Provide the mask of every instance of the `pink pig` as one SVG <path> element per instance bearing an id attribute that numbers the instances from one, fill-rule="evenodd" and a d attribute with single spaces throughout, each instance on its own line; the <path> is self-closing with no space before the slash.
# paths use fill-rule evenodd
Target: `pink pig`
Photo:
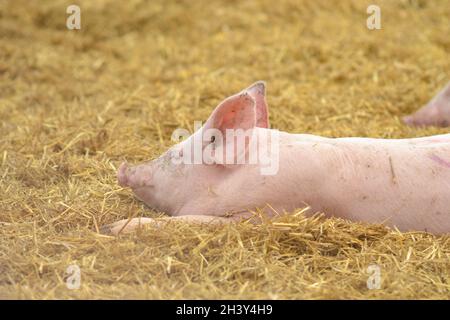
<path id="1" fill-rule="evenodd" d="M 218 105 L 204 125 L 188 138 L 174 146 L 156 160 L 132 167 L 122 163 L 118 171 L 119 184 L 124 187 L 130 187 L 138 198 L 149 206 L 173 216 L 167 220 L 182 220 L 190 222 L 229 222 L 254 217 L 252 213 L 258 209 L 269 217 L 276 214 L 292 212 L 297 209 L 309 207 L 306 213 L 323 212 L 327 215 L 371 223 L 384 223 L 404 231 L 414 230 L 442 234 L 450 232 L 450 134 L 410 139 L 336 138 L 329 138 L 305 134 L 292 134 L 269 129 L 268 109 L 265 97 L 265 83 L 258 82 L 241 92 L 226 99 Z M 415 114 L 404 118 L 405 123 L 412 125 L 437 125 L 444 126 L 450 124 L 450 83 L 434 99 Z M 142 224 L 153 223 L 159 224 L 163 219 L 135 218 L 122 220 L 107 226 L 102 230 L 114 234 L 131 231 Z M 227 134 L 239 130 L 247 134 L 239 147 L 235 137 Z M 253 163 L 248 160 L 255 151 L 261 153 Z M 200 162 L 193 159 L 199 150 L 201 155 Z M 269 156 L 263 162 L 263 155 Z"/>

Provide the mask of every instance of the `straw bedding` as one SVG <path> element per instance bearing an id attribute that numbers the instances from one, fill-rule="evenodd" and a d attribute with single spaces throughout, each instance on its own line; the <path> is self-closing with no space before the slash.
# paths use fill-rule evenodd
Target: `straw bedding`
<path id="1" fill-rule="evenodd" d="M 153 158 L 168 148 L 172 131 L 177 127 L 193 129 L 194 120 L 205 120 L 218 101 L 260 79 L 267 81 L 271 126 L 282 130 L 330 136 L 410 137 L 443 133 L 449 130 L 433 128 L 415 129 L 404 126 L 399 119 L 423 104 L 450 79 L 450 8 L 447 1 L 376 1 L 382 11 L 382 30 L 369 31 L 366 27 L 368 1 L 151 1 L 77 1 L 81 8 L 81 30 L 71 31 L 65 28 L 67 1 L 2 0 L 0 7 L 0 298 L 157 298 L 176 299 L 265 298 L 269 299 L 334 298 L 429 298 L 448 299 L 450 295 L 450 237 L 417 232 L 403 233 L 377 225 L 369 225 L 318 216 L 306 218 L 300 212 L 258 225 L 196 226 L 174 223 L 160 229 L 150 228 L 116 238 L 99 234 L 97 230 L 103 225 L 131 216 L 159 217 L 161 213 L 153 212 L 134 199 L 131 192 L 117 185 L 115 171 L 121 161 L 137 162 Z M 68 289 L 66 268 L 74 263 L 81 269 L 81 287 L 74 290 Z M 367 289 L 368 267 L 371 263 L 380 266 L 381 289 Z"/>

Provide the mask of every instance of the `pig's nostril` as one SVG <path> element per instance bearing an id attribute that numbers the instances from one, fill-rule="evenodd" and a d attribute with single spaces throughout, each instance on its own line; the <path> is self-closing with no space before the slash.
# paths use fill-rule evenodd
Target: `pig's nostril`
<path id="1" fill-rule="evenodd" d="M 128 167 L 126 163 L 125 162 L 121 164 L 118 170 L 117 176 L 119 185 L 123 187 L 127 187 L 128 185 L 128 180 L 127 171 Z"/>

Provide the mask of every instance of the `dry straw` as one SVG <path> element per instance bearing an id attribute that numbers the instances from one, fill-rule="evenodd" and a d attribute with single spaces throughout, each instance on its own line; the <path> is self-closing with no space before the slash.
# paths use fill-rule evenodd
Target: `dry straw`
<path id="1" fill-rule="evenodd" d="M 3 0 L 0 6 L 0 298 L 274 298 L 390 298 L 450 298 L 450 244 L 448 235 L 439 237 L 423 233 L 403 233 L 380 226 L 361 224 L 318 216 L 306 218 L 301 214 L 282 217 L 261 225 L 195 226 L 174 223 L 162 228 L 150 228 L 118 238 L 101 235 L 96 231 L 103 225 L 131 216 L 159 216 L 133 198 L 131 192 L 116 185 L 115 170 L 122 160 L 137 162 L 155 157 L 169 147 L 171 131 L 179 127 L 192 129 L 194 120 L 204 120 L 220 100 L 259 79 L 267 81 L 272 126 L 283 130 L 331 136 L 408 137 L 449 132 L 438 128 L 413 129 L 403 126 L 398 118 L 425 103 L 450 77 L 450 27 L 448 20 L 450 9 L 446 1 L 378 1 L 382 11 L 382 30 L 369 31 L 366 27 L 366 3 L 362 1 L 181 1 L 79 1 L 82 19 L 81 30 L 71 31 L 65 28 L 66 8 L 72 1 L 45 1 Z M 67 289 L 65 271 L 70 264 L 77 264 L 81 271 L 81 287 L 77 290 Z M 372 264 L 379 265 L 381 274 L 381 289 L 367 289 L 368 266 Z"/>

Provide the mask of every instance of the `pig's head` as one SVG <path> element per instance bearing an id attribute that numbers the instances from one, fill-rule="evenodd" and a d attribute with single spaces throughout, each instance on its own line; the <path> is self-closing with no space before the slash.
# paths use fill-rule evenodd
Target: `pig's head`
<path id="1" fill-rule="evenodd" d="M 137 197 L 151 207 L 172 215 L 185 214 L 211 214 L 210 210 L 231 210 L 240 208 L 233 208 L 233 196 L 239 194 L 239 190 L 233 190 L 231 181 L 243 176 L 244 171 L 248 174 L 249 149 L 254 132 L 269 129 L 268 110 L 265 98 L 265 84 L 259 81 L 241 92 L 226 99 L 219 104 L 202 127 L 184 140 L 172 147 L 157 159 L 131 168 L 124 162 L 118 170 L 118 181 L 121 186 L 131 188 Z M 244 143 L 239 144 L 236 137 L 228 136 L 227 133 L 244 132 Z M 223 204 L 218 209 L 218 203 Z M 252 167 L 258 166 L 257 162 Z"/>

